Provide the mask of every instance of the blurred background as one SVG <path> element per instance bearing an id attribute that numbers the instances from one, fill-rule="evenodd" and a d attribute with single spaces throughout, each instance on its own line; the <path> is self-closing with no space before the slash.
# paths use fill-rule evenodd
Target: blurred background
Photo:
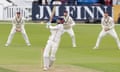
<path id="1" fill-rule="evenodd" d="M 101 18 L 102 17 L 104 12 L 107 11 L 108 11 L 110 16 L 114 17 L 116 23 L 120 23 L 120 11 L 118 9 L 120 8 L 119 4 L 120 6 L 120 0 L 2 0 L 0 3 L 0 20 L 3 21 L 8 21 L 12 19 L 17 11 L 20 11 L 25 19 L 29 21 L 29 20 L 36 21 L 45 21 L 49 19 L 50 15 L 49 9 L 51 9 L 51 13 L 52 12 L 52 8 L 53 2 L 60 2 L 63 4 L 59 6 L 59 9 L 57 9 L 55 17 L 56 16 L 61 16 L 62 14 L 61 15 L 62 11 L 61 8 L 65 8 L 65 9 L 67 8 L 67 9 L 70 14 L 74 19 L 75 21 L 79 22 L 79 21 L 87 23 L 99 23 Z M 69 9 L 68 9 L 67 7 L 69 7 Z M 43 10 L 42 8 L 43 5 Z M 47 8 L 48 6 L 49 8 Z M 43 14 L 44 13 L 46 14 Z M 42 16 L 43 15 L 45 16 Z"/>

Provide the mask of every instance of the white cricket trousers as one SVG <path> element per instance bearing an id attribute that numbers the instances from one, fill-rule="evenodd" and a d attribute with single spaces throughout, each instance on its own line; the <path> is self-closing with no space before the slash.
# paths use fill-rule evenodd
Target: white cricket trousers
<path id="1" fill-rule="evenodd" d="M 120 42 L 116 32 L 115 29 L 112 29 L 108 31 L 104 31 L 104 28 L 100 33 L 97 40 L 96 45 L 96 47 L 99 47 L 100 42 L 103 37 L 108 34 L 112 36 L 115 40 L 118 46 L 119 49 L 120 47 Z"/>
<path id="2" fill-rule="evenodd" d="M 76 46 L 76 41 L 74 32 L 72 28 L 68 29 L 64 29 L 64 32 L 67 32 L 70 36 L 72 38 L 72 42 L 73 46 Z"/>
<path id="3" fill-rule="evenodd" d="M 54 42 L 54 41 L 50 39 L 51 40 L 48 40 L 47 44 L 44 50 L 43 57 L 43 59 L 44 67 L 49 68 L 50 67 L 50 63 L 56 60 L 55 56 L 58 49 L 59 44 L 60 40 L 59 38 L 58 40 Z"/>
<path id="4" fill-rule="evenodd" d="M 8 46 L 11 42 L 13 38 L 15 33 L 16 33 L 16 27 L 13 27 L 11 30 L 10 35 L 9 33 L 8 39 L 6 44 L 8 44 Z M 28 37 L 24 28 L 22 28 L 21 31 L 23 37 L 26 43 L 26 44 L 30 44 Z"/>

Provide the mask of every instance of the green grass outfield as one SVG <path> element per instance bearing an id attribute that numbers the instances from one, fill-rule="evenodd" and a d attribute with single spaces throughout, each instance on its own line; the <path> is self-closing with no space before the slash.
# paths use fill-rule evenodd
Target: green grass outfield
<path id="1" fill-rule="evenodd" d="M 76 25 L 74 28 L 75 33 L 77 42 L 77 48 L 72 48 L 71 40 L 70 36 L 66 33 L 62 36 L 62 38 L 59 49 L 56 56 L 57 58 L 55 65 L 71 65 L 81 67 L 89 68 L 94 69 L 99 71 L 108 72 L 120 72 L 120 50 L 118 50 L 116 43 L 112 37 L 110 36 L 109 35 L 103 38 L 99 48 L 98 50 L 94 50 L 92 49 L 94 46 L 99 33 L 101 30 L 101 26 L 99 25 Z M 50 33 L 48 29 L 45 28 L 45 25 L 35 24 L 27 24 L 26 27 L 26 31 L 31 42 L 32 46 L 28 47 L 26 46 L 25 42 L 22 37 L 20 33 L 16 33 L 12 42 L 10 46 L 8 47 L 4 47 L 4 45 L 6 42 L 8 36 L 11 29 L 11 27 L 10 23 L 6 22 L 0 22 L 0 65 L 41 65 L 41 51 L 40 51 L 46 44 L 48 37 Z M 16 71 L 3 68 L 0 68 L 0 72 L 16 72 Z M 118 25 L 115 27 L 119 37 L 120 37 L 120 26 Z"/>

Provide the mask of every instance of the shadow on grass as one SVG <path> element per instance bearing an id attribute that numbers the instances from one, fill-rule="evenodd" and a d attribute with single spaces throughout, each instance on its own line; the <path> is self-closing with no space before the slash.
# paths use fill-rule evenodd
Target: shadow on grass
<path id="1" fill-rule="evenodd" d="M 0 66 L 0 72 L 16 72 L 18 71 L 13 71 L 13 70 L 2 68 Z"/>

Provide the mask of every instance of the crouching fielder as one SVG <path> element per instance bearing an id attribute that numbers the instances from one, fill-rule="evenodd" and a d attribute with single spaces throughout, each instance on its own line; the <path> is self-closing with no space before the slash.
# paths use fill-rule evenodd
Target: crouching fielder
<path id="1" fill-rule="evenodd" d="M 44 66 L 44 70 L 48 70 L 51 66 L 55 60 L 55 55 L 58 48 L 61 37 L 61 36 L 63 33 L 63 24 L 61 24 L 61 18 L 57 20 L 57 24 L 58 23 L 56 26 L 50 26 L 52 25 L 49 26 L 51 33 L 51 34 L 48 41 L 47 42 L 46 46 L 44 50 L 43 57 Z"/>
<path id="2" fill-rule="evenodd" d="M 102 30 L 99 35 L 97 40 L 96 45 L 94 48 L 95 49 L 97 49 L 99 46 L 101 39 L 107 34 L 111 35 L 116 41 L 117 44 L 119 49 L 120 49 L 120 42 L 116 32 L 114 28 L 115 25 L 112 17 L 109 16 L 107 12 L 105 12 L 104 16 L 101 21 L 102 29 Z"/>
<path id="3" fill-rule="evenodd" d="M 14 18 L 12 22 L 12 26 L 13 25 L 10 33 L 7 41 L 5 45 L 6 46 L 8 46 L 11 42 L 15 33 L 17 32 L 21 32 L 25 41 L 26 41 L 27 45 L 30 46 L 31 45 L 29 41 L 28 37 L 24 28 L 24 21 L 20 14 L 20 12 L 17 12 L 15 17 Z"/>
<path id="4" fill-rule="evenodd" d="M 65 21 L 63 25 L 64 27 L 64 32 L 66 32 L 71 36 L 72 42 L 73 47 L 76 47 L 76 41 L 74 32 L 72 28 L 75 24 L 75 23 L 72 18 L 73 17 L 69 16 L 68 11 L 65 10 L 64 12 L 64 16 L 63 17 Z"/>

